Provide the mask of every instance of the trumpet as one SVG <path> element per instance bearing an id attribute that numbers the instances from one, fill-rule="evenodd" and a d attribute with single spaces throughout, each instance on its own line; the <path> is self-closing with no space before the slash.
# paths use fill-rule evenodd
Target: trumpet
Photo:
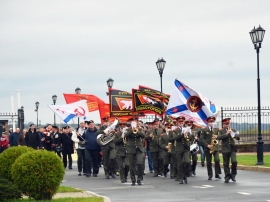
<path id="1" fill-rule="evenodd" d="M 138 128 L 133 128 L 132 130 L 134 134 L 137 134 L 138 132 Z"/>

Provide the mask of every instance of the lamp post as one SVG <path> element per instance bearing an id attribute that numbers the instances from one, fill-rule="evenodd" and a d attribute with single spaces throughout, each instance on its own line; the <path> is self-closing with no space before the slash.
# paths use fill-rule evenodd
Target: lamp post
<path id="1" fill-rule="evenodd" d="M 53 95 L 52 98 L 54 106 L 56 104 L 57 96 L 58 95 Z M 54 112 L 54 125 L 56 125 L 56 117 Z"/>
<path id="2" fill-rule="evenodd" d="M 259 65 L 259 51 L 261 47 L 261 43 L 262 43 L 264 37 L 265 31 L 260 25 L 256 30 L 255 27 L 249 32 L 252 42 L 254 45 L 254 49 L 256 50 L 257 56 L 257 86 L 258 104 L 258 132 L 257 151 L 257 165 L 262 165 L 264 164 L 263 159 L 263 147 L 264 143 L 262 139 L 261 128 L 261 111 L 260 92 L 260 84 Z"/>
<path id="3" fill-rule="evenodd" d="M 159 72 L 160 76 L 161 91 L 162 94 L 163 91 L 162 86 L 163 88 L 162 83 L 162 77 L 163 73 L 166 63 L 166 61 L 162 58 L 160 59 L 158 59 L 156 63 L 157 68 Z M 163 119 L 163 114 L 162 116 L 162 121 Z M 156 120 L 156 115 L 155 118 Z"/>
<path id="4" fill-rule="evenodd" d="M 39 126 L 38 123 L 38 112 L 39 104 L 41 103 L 37 102 L 35 103 L 36 107 L 35 111 L 37 112 L 37 128 Z"/>
<path id="5" fill-rule="evenodd" d="M 77 94 L 80 94 L 81 92 L 81 90 L 78 86 L 75 90 L 76 95 Z M 79 116 L 78 118 L 78 129 L 79 127 Z"/>
<path id="6" fill-rule="evenodd" d="M 109 89 L 111 89 L 113 85 L 114 81 L 112 78 L 110 78 L 105 82 L 107 82 L 108 90 L 108 92 L 106 92 L 107 96 L 109 95 Z"/>
<path id="7" fill-rule="evenodd" d="M 158 59 L 157 63 L 156 61 L 156 65 L 160 75 L 161 89 L 161 94 L 163 92 L 162 87 L 162 77 L 163 73 L 166 63 L 166 62 L 162 57 L 161 59 Z"/>

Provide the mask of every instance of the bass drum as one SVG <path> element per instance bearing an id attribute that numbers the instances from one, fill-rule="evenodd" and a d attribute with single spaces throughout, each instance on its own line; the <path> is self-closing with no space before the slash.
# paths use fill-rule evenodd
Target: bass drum
<path id="1" fill-rule="evenodd" d="M 196 154 L 199 150 L 199 148 L 198 144 L 194 143 L 196 144 L 192 144 L 190 147 L 190 153 L 191 155 Z"/>

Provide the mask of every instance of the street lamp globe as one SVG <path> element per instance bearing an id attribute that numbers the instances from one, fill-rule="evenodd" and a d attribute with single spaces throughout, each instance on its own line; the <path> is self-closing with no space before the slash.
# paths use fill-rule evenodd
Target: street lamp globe
<path id="1" fill-rule="evenodd" d="M 57 99 L 57 95 L 53 95 L 52 98 L 54 105 L 55 105 Z"/>
<path id="2" fill-rule="evenodd" d="M 158 61 L 156 63 L 157 68 L 160 73 L 162 74 L 166 64 L 166 61 L 162 58 L 160 59 L 158 59 Z"/>
<path id="3" fill-rule="evenodd" d="M 38 109 L 39 108 L 39 104 L 41 103 L 37 102 L 34 104 L 36 105 L 36 109 Z"/>
<path id="4" fill-rule="evenodd" d="M 265 32 L 265 30 L 259 25 L 260 26 L 256 29 L 256 33 L 257 43 L 262 43 L 263 41 L 264 36 Z"/>
<path id="5" fill-rule="evenodd" d="M 80 94 L 81 92 L 81 90 L 78 86 L 75 90 L 76 95 L 77 94 Z"/>
<path id="6" fill-rule="evenodd" d="M 112 88 L 114 81 L 112 78 L 110 78 L 106 81 L 107 83 L 108 88 Z"/>

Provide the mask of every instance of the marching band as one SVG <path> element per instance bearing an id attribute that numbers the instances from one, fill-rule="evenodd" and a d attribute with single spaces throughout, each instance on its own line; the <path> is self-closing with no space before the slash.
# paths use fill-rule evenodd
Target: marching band
<path id="1" fill-rule="evenodd" d="M 61 150 L 58 148 L 62 148 L 63 160 L 64 166 L 67 167 L 67 155 L 69 158 L 68 168 L 72 170 L 71 157 L 73 151 L 69 151 L 72 146 L 72 140 L 76 145 L 78 156 L 78 175 L 81 176 L 81 172 L 88 177 L 93 173 L 93 177 L 97 177 L 98 171 L 98 156 L 102 155 L 103 161 L 103 166 L 106 179 L 115 178 L 119 174 L 121 183 L 127 183 L 129 174 L 132 186 L 136 184 L 142 185 L 145 166 L 146 147 L 150 147 L 150 152 L 147 156 L 151 155 L 153 162 L 153 177 L 163 176 L 166 178 L 169 174 L 171 179 L 179 182 L 179 184 L 188 184 L 188 177 L 195 176 L 198 157 L 199 145 L 203 147 L 206 158 L 208 180 L 212 180 L 213 176 L 212 163 L 212 158 L 214 158 L 214 178 L 221 179 L 221 171 L 219 155 L 220 147 L 219 141 L 222 141 L 221 150 L 223 159 L 225 184 L 231 181 L 236 182 L 237 166 L 236 155 L 237 149 L 235 144 L 235 140 L 239 140 L 239 133 L 230 127 L 230 118 L 222 119 L 223 128 L 214 128 L 215 117 L 208 117 L 206 120 L 207 126 L 201 126 L 182 116 L 180 116 L 169 122 L 163 122 L 156 120 L 144 124 L 137 119 L 130 118 L 126 123 L 120 122 L 116 119 L 113 123 L 109 123 L 108 120 L 104 120 L 105 124 L 96 129 L 93 121 L 85 122 L 86 126 L 89 124 L 88 129 L 82 122 L 80 127 L 76 131 L 67 126 L 63 127 L 63 133 L 58 133 L 56 126 L 47 125 L 43 138 L 46 143 L 51 142 L 56 153 L 61 158 Z M 229 167 L 230 159 L 232 165 Z M 53 135 L 49 138 L 49 134 Z"/>

